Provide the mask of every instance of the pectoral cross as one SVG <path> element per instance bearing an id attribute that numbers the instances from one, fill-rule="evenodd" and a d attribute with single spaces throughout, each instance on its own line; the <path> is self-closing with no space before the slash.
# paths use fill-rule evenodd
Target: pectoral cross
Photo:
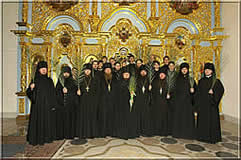
<path id="1" fill-rule="evenodd" d="M 108 91 L 110 92 L 111 87 L 109 83 L 108 86 Z"/>
<path id="2" fill-rule="evenodd" d="M 145 91 L 145 87 L 143 85 L 142 90 L 144 94 Z"/>
<path id="3" fill-rule="evenodd" d="M 87 85 L 86 89 L 88 93 L 90 88 L 88 86 Z"/>
<path id="4" fill-rule="evenodd" d="M 160 94 L 162 94 L 162 87 L 160 90 Z"/>

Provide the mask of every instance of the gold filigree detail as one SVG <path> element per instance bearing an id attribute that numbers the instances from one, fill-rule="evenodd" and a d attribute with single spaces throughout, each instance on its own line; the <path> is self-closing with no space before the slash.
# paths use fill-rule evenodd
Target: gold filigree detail
<path id="1" fill-rule="evenodd" d="M 25 114 L 25 99 L 24 98 L 20 98 L 18 99 L 19 103 L 19 113 L 23 114 L 24 112 Z"/>

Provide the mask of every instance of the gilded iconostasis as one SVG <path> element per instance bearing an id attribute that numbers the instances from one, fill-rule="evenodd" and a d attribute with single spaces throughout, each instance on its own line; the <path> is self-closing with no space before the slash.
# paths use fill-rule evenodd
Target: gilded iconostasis
<path id="1" fill-rule="evenodd" d="M 131 53 L 137 58 L 141 58 L 146 62 L 151 55 L 154 55 L 158 60 L 162 61 L 163 56 L 168 55 L 170 59 L 178 63 L 185 61 L 191 64 L 190 70 L 196 80 L 200 79 L 201 74 L 204 62 L 214 62 L 217 69 L 217 75 L 219 78 L 222 73 L 221 65 L 223 41 L 227 36 L 223 32 L 221 13 L 222 8 L 219 0 L 214 0 L 210 1 L 202 0 L 191 1 L 185 0 L 127 0 L 102 0 L 100 3 L 93 0 L 74 0 L 70 1 L 62 0 L 51 0 L 46 2 L 42 0 L 34 0 L 30 2 L 20 3 L 18 29 L 12 31 L 18 38 L 18 86 L 17 90 L 18 116 L 24 116 L 30 113 L 29 101 L 26 96 L 25 91 L 31 79 L 31 75 L 35 64 L 42 59 L 48 62 L 49 68 L 48 73 L 56 84 L 56 69 L 63 64 L 68 64 L 72 67 L 77 57 L 87 62 L 93 59 L 98 59 L 104 56 L 121 59 Z"/>

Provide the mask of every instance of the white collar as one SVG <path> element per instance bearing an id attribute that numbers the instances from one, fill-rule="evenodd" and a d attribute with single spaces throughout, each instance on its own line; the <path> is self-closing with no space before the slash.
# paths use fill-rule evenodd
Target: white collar
<path id="1" fill-rule="evenodd" d="M 209 78 L 213 75 L 208 75 L 210 76 L 205 76 L 208 78 Z"/>

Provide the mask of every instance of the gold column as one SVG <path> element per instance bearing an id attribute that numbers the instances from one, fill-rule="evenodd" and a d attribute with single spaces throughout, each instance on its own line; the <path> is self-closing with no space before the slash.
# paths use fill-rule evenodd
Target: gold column
<path id="1" fill-rule="evenodd" d="M 217 46 L 215 49 L 215 60 L 216 72 L 217 78 L 220 78 L 220 54 L 221 46 Z"/>
<path id="2" fill-rule="evenodd" d="M 52 67 L 51 63 L 52 55 L 51 57 L 52 44 L 49 42 L 47 42 L 47 49 L 46 58 L 48 65 L 48 75 L 50 78 L 51 74 L 51 67 Z"/>
<path id="3" fill-rule="evenodd" d="M 77 45 L 77 50 L 76 54 L 79 56 L 82 56 L 81 53 L 82 55 L 81 51 L 83 44 L 83 42 L 78 42 Z"/>
<path id="4" fill-rule="evenodd" d="M 95 1 L 96 2 L 92 2 L 92 15 L 89 16 L 89 21 L 91 29 L 91 32 L 97 32 L 97 27 L 100 20 L 99 21 L 99 16 L 97 14 L 97 2 Z"/>
<path id="5" fill-rule="evenodd" d="M 93 16 L 97 16 L 97 1 L 93 1 L 92 4 L 92 14 Z"/>
<path id="6" fill-rule="evenodd" d="M 213 30 L 214 34 L 216 32 L 223 32 L 224 28 L 221 27 L 221 19 L 220 8 L 221 10 L 220 0 L 216 0 L 216 2 L 214 2 L 215 8 L 215 26 Z"/>
<path id="7" fill-rule="evenodd" d="M 148 59 L 150 55 L 148 55 L 148 43 L 147 39 L 143 39 L 142 42 L 141 47 L 142 45 L 143 55 L 142 53 L 142 58 L 144 62 L 144 63 L 148 62 Z"/>
<path id="8" fill-rule="evenodd" d="M 102 43 L 102 56 L 107 56 L 106 54 L 106 47 L 107 47 L 107 44 L 106 43 Z M 110 56 L 108 55 L 108 56 Z"/>
<path id="9" fill-rule="evenodd" d="M 27 88 L 26 86 L 27 74 L 26 69 L 27 59 L 26 50 L 26 46 L 24 41 L 24 37 L 22 35 L 20 38 L 21 55 L 21 92 L 25 92 L 26 88 Z"/>
<path id="10" fill-rule="evenodd" d="M 221 8 L 219 0 L 216 0 L 215 5 L 215 28 L 220 28 L 220 6 Z"/>
<path id="11" fill-rule="evenodd" d="M 196 44 L 192 46 L 193 58 L 191 61 L 193 62 L 193 71 L 194 75 L 193 75 L 195 80 L 198 81 L 199 79 L 200 77 L 201 79 L 201 75 L 199 75 L 200 73 L 198 66 L 198 61 L 199 63 L 198 58 L 198 51 L 197 53 L 198 49 L 199 51 L 200 45 Z"/>
<path id="12" fill-rule="evenodd" d="M 18 99 L 19 103 L 18 101 L 19 105 L 19 113 L 24 114 L 25 112 L 25 98 L 20 98 Z"/>
<path id="13" fill-rule="evenodd" d="M 157 31 L 157 28 L 159 24 L 158 19 L 159 21 L 159 17 L 156 17 L 156 2 L 154 1 L 155 2 L 150 2 L 151 4 L 151 16 L 148 21 L 149 21 L 149 23 L 151 27 L 151 32 L 154 33 Z"/>
<path id="14" fill-rule="evenodd" d="M 26 1 L 23 2 L 22 13 L 22 22 L 23 22 L 27 23 L 28 17 L 28 2 Z"/>
<path id="15" fill-rule="evenodd" d="M 151 1 L 151 17 L 156 17 L 156 2 L 155 1 Z"/>
<path id="16" fill-rule="evenodd" d="M 144 61 L 146 55 L 145 54 L 145 44 L 143 42 L 140 44 L 141 54 L 141 59 Z"/>
<path id="17" fill-rule="evenodd" d="M 165 46 L 166 52 L 165 56 L 170 56 L 171 44 L 171 40 L 169 39 L 167 39 L 167 44 Z"/>

